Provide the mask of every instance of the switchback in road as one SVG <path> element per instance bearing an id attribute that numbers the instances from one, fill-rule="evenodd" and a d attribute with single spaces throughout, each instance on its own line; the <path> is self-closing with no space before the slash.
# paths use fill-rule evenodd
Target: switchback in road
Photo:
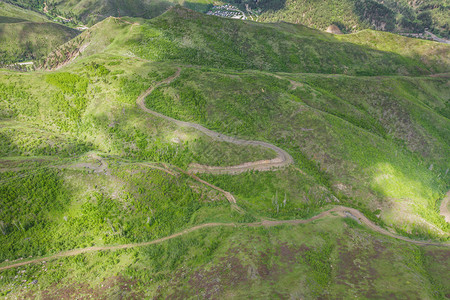
<path id="1" fill-rule="evenodd" d="M 277 157 L 269 160 L 263 160 L 252 162 L 247 162 L 239 165 L 222 167 L 193 164 L 189 167 L 189 172 L 194 173 L 225 174 L 239 174 L 250 170 L 267 171 L 281 168 L 289 165 L 294 162 L 292 156 L 281 148 L 266 142 L 258 141 L 245 140 L 227 136 L 208 129 L 198 124 L 190 122 L 180 121 L 151 110 L 145 106 L 145 98 L 152 93 L 155 89 L 163 84 L 169 84 L 179 76 L 181 72 L 181 68 L 178 68 L 175 74 L 155 84 L 139 96 L 136 101 L 138 105 L 143 111 L 172 122 L 181 127 L 187 127 L 194 128 L 217 141 L 227 142 L 239 145 L 261 146 L 272 150 L 277 153 Z"/>

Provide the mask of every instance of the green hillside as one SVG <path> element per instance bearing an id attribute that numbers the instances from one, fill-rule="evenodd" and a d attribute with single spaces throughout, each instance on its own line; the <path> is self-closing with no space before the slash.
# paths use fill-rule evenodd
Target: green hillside
<path id="1" fill-rule="evenodd" d="M 334 23 L 345 33 L 366 29 L 372 29 L 401 32 L 423 32 L 425 28 L 429 28 L 436 34 L 446 37 L 450 37 L 450 21 L 448 15 L 450 4 L 448 0 L 442 1 L 438 0 L 418 1 L 394 0 L 365 0 L 323 1 L 305 0 L 261 1 L 232 0 L 231 2 L 238 5 L 243 9 L 245 4 L 254 10 L 261 10 L 260 21 L 283 21 L 302 24 L 319 29 L 324 30 Z"/>
<path id="2" fill-rule="evenodd" d="M 42 23 L 22 22 L 16 23 L 0 23 L 0 60 L 1 64 L 8 64 L 28 60 L 36 60 L 44 57 L 54 49 L 77 35 L 78 31 L 68 28 L 58 24 L 48 22 Z"/>
<path id="3" fill-rule="evenodd" d="M 177 6 L 151 20 L 140 18 L 107 18 L 53 51 L 35 72 L 0 71 L 0 295 L 9 298 L 253 298 L 309 299 L 370 298 L 397 298 L 444 299 L 450 292 L 448 284 L 450 227 L 438 208 L 449 190 L 450 168 L 449 46 L 370 30 L 338 37 L 299 25 L 284 23 L 273 24 L 216 18 Z"/>
<path id="4" fill-rule="evenodd" d="M 202 15 L 190 10 L 175 8 L 162 16 L 151 20 L 139 20 L 139 26 L 129 24 L 113 18 L 107 20 L 91 32 L 84 33 L 81 37 L 64 46 L 70 52 L 77 48 L 83 48 L 87 52 L 105 47 L 118 53 L 132 52 L 139 57 L 153 61 L 175 61 L 213 67 L 222 67 L 238 69 L 252 69 L 281 72 L 332 73 L 355 75 L 386 75 L 390 74 L 413 75 L 447 72 L 449 68 L 449 55 L 441 55 L 449 50 L 447 45 L 383 34 L 376 39 L 376 46 L 370 45 L 371 35 L 378 36 L 370 31 L 353 36 L 338 37 L 302 26 L 284 23 L 264 24 L 248 21 L 241 22 L 234 20 Z M 410 47 L 403 47 L 405 40 Z M 110 41 L 106 36 L 114 40 L 109 46 Z M 99 37 L 91 39 L 91 34 Z M 137 21 L 130 19 L 130 23 Z M 51 67 L 51 58 L 48 63 Z"/>
<path id="5" fill-rule="evenodd" d="M 21 8 L 2 2 L 0 5 L 0 65 L 5 65 L 26 60 L 34 60 L 42 58 L 48 55 L 52 50 L 75 37 L 79 32 L 75 30 L 56 23 L 49 22 L 46 17 L 35 12 Z"/>
<path id="6" fill-rule="evenodd" d="M 206 12 L 213 3 L 220 3 L 220 1 L 206 0 L 194 0 L 190 1 L 178 0 L 99 0 L 92 1 L 84 0 L 50 0 L 46 1 L 42 0 L 8 0 L 13 4 L 38 11 L 45 12 L 53 16 L 63 16 L 77 23 L 82 22 L 89 25 L 92 25 L 110 16 L 120 17 L 127 16 L 147 18 L 153 18 L 162 14 L 169 8 L 179 4 L 191 9 L 194 9 L 201 12 Z"/>
<path id="7" fill-rule="evenodd" d="M 0 23 L 7 23 L 22 22 L 26 21 L 31 22 L 45 22 L 49 20 L 43 15 L 37 12 L 29 10 L 4 2 L 0 2 Z"/>
<path id="8" fill-rule="evenodd" d="M 160 15 L 170 7 L 177 3 L 181 3 L 183 1 L 159 0 L 151 0 L 129 1 L 118 0 L 96 1 L 78 1 L 66 0 L 64 1 L 48 1 L 49 10 L 51 13 L 53 9 L 54 13 L 61 12 L 66 15 L 76 17 L 77 19 L 90 24 L 93 24 L 110 16 L 129 16 L 147 18 L 152 18 Z M 211 2 L 207 0 L 191 1 L 206 5 Z"/>
<path id="9" fill-rule="evenodd" d="M 98 1 L 51 0 L 47 1 L 41 0 L 8 0 L 14 4 L 38 11 L 45 12 L 53 16 L 63 16 L 75 22 L 83 22 L 91 25 L 110 16 L 120 17 L 125 16 L 148 18 L 153 18 L 160 15 L 170 7 L 179 4 L 191 9 L 201 12 L 206 12 L 214 5 L 229 3 L 235 5 L 245 12 L 251 11 L 259 15 L 258 20 L 266 22 L 283 21 L 302 24 L 317 29 L 324 30 L 333 24 L 338 26 L 343 32 L 348 33 L 366 29 L 372 29 L 395 32 L 423 33 L 427 29 L 438 35 L 446 38 L 450 38 L 450 22 L 448 14 L 450 6 L 449 0 L 434 0 L 418 1 L 396 0 L 345 0 L 341 1 L 287 0 L 263 0 L 259 1 L 247 0 L 226 0 L 222 1 L 202 0 L 187 1 L 181 0 L 139 0 L 135 1 L 113 0 Z"/>
<path id="10" fill-rule="evenodd" d="M 402 0 L 376 0 L 377 2 L 382 4 L 389 8 L 398 14 L 397 19 L 400 26 L 406 28 L 416 28 L 414 29 L 428 28 L 436 33 L 448 38 L 450 37 L 450 18 L 448 13 L 450 8 L 450 0 L 428 0 L 413 2 Z"/>

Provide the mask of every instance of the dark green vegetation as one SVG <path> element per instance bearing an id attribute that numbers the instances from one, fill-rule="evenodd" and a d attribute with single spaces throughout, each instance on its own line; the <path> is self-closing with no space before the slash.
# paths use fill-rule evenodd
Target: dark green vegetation
<path id="1" fill-rule="evenodd" d="M 123 167 L 110 165 L 108 175 L 77 170 L 60 170 L 43 166 L 34 170 L 30 169 L 12 173 L 6 172 L 2 173 L 2 186 L 0 192 L 2 196 L 2 206 L 8 209 L 2 211 L 0 260 L 42 255 L 97 244 L 111 244 L 143 241 L 166 236 L 187 226 L 203 220 L 201 211 L 215 208 L 220 219 L 220 210 L 227 210 L 223 201 L 211 203 L 201 201 L 208 191 L 183 177 L 176 177 L 151 167 L 127 165 Z"/>
<path id="2" fill-rule="evenodd" d="M 306 219 L 335 204 L 355 207 L 379 225 L 416 239 L 449 240 L 449 226 L 439 214 L 439 202 L 449 187 L 450 135 L 448 81 L 449 61 L 448 45 L 400 37 L 388 33 L 369 31 L 337 37 L 295 24 L 262 24 L 210 17 L 178 7 L 153 20 L 108 18 L 54 51 L 43 64 L 43 68 L 63 67 L 56 71 L 15 72 L 0 71 L 0 230 L 0 260 L 29 259 L 78 248 L 150 241 L 206 222 L 234 222 L 242 226 L 204 229 L 152 246 L 111 252 L 100 251 L 2 271 L 0 283 L 1 296 L 75 298 L 90 294 L 97 298 L 130 297 L 301 298 L 398 297 L 443 298 L 450 293 L 445 281 L 449 270 L 448 247 L 417 246 L 376 234 L 354 220 L 329 216 L 305 225 L 249 228 L 240 224 L 265 219 Z M 265 141 L 281 147 L 293 156 L 295 163 L 285 169 L 232 175 L 198 175 L 203 179 L 235 195 L 239 209 L 229 205 L 223 194 L 183 173 L 191 163 L 226 166 L 273 157 L 273 152 L 257 147 L 216 142 L 197 131 L 147 114 L 137 107 L 136 98 L 149 87 L 173 75 L 179 67 L 182 73 L 170 83 L 159 86 L 145 100 L 146 106 L 174 118 L 198 123 L 218 132 L 247 139 Z"/>
<path id="3" fill-rule="evenodd" d="M 35 22 L 44 22 L 48 21 L 45 15 L 41 14 L 37 12 L 21 8 L 15 5 L 12 5 L 6 2 L 0 2 L 0 23 L 5 23 L 22 22 L 26 21 Z"/>
<path id="4" fill-rule="evenodd" d="M 450 37 L 450 27 L 449 18 L 450 2 L 446 0 L 409 1 L 405 0 L 345 0 L 339 1 L 327 0 L 323 1 L 309 0 L 283 0 L 271 1 L 231 0 L 230 2 L 235 4 L 244 9 L 247 4 L 251 9 L 261 10 L 260 21 L 284 21 L 303 24 L 315 28 L 324 30 L 332 24 L 337 25 L 342 31 L 346 33 L 368 28 L 387 31 L 400 32 L 413 32 L 420 33 L 427 29 L 440 36 Z"/>
<path id="5" fill-rule="evenodd" d="M 426 0 L 418 2 L 417 3 L 404 0 L 375 0 L 384 5 L 396 14 L 397 26 L 403 29 L 408 29 L 417 32 L 427 28 L 437 34 L 449 38 L 450 36 L 450 26 L 449 19 L 450 1 L 446 0 Z"/>
<path id="6" fill-rule="evenodd" d="M 41 59 L 49 54 L 52 50 L 75 37 L 79 32 L 75 30 L 56 23 L 50 22 L 43 16 L 37 13 L 14 6 L 6 3 L 0 2 L 0 66 L 5 66 L 17 62 Z"/>

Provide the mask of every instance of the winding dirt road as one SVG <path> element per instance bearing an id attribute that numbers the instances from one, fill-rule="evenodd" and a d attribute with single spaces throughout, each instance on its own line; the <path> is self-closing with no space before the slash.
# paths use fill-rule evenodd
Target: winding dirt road
<path id="1" fill-rule="evenodd" d="M 222 167 L 210 166 L 196 164 L 192 164 L 189 168 L 189 172 L 194 173 L 225 174 L 239 174 L 250 170 L 267 171 L 284 167 L 293 163 L 293 159 L 291 155 L 282 149 L 272 144 L 260 141 L 254 141 L 239 139 L 221 134 L 208 129 L 198 124 L 194 123 L 177 120 L 149 109 L 145 105 L 145 98 L 152 93 L 154 89 L 155 89 L 163 84 L 169 84 L 179 76 L 181 72 L 181 68 L 178 68 L 175 74 L 155 84 L 139 96 L 136 101 L 139 107 L 144 111 L 153 115 L 175 123 L 176 124 L 181 127 L 188 127 L 196 129 L 215 140 L 227 142 L 239 145 L 261 146 L 266 148 L 271 149 L 277 153 L 277 157 L 270 160 L 263 160 L 252 162 L 247 162 L 239 165 Z"/>
<path id="2" fill-rule="evenodd" d="M 306 224 L 325 217 L 332 216 L 333 211 L 342 217 L 348 217 L 349 214 L 355 218 L 361 223 L 365 225 L 374 231 L 390 237 L 418 245 L 429 246 L 441 246 L 450 247 L 450 244 L 446 243 L 438 243 L 426 241 L 419 241 L 396 235 L 378 226 L 369 220 L 359 211 L 355 209 L 341 206 L 337 206 L 320 214 L 308 219 L 271 221 L 267 220 L 260 222 L 236 224 L 237 223 L 208 223 L 195 226 L 169 236 L 151 241 L 147 242 L 117 245 L 107 246 L 97 246 L 66 251 L 50 256 L 31 260 L 23 261 L 0 267 L 0 271 L 35 263 L 47 261 L 63 257 L 74 256 L 80 254 L 97 251 L 115 250 L 147 246 L 160 243 L 204 228 L 217 227 L 269 227 L 287 224 L 289 225 Z"/>
<path id="3" fill-rule="evenodd" d="M 368 219 L 359 211 L 355 209 L 342 206 L 337 206 L 309 219 L 272 221 L 266 220 L 259 222 L 238 224 L 232 223 L 208 223 L 192 227 L 185 230 L 166 237 L 147 242 L 140 243 L 105 246 L 97 246 L 66 251 L 51 256 L 18 262 L 12 262 L 8 265 L 0 267 L 0 271 L 26 265 L 74 255 L 96 251 L 125 249 L 129 248 L 147 246 L 160 243 L 204 228 L 215 227 L 264 227 L 277 226 L 287 224 L 293 225 L 309 223 L 325 217 L 334 217 L 336 214 L 342 217 L 350 217 L 378 233 L 400 240 L 418 245 L 439 246 L 450 247 L 449 243 L 439 243 L 428 241 L 418 241 L 394 234 L 378 226 Z M 190 173 L 176 167 L 177 171 L 182 172 L 190 176 L 194 179 L 224 194 L 225 196 L 232 205 L 236 205 L 236 200 L 231 193 L 225 191 L 195 176 L 192 172 L 223 173 L 234 174 L 244 172 L 248 170 L 258 170 L 265 171 L 286 166 L 294 162 L 292 157 L 285 151 L 273 145 L 263 142 L 242 140 L 226 136 L 215 132 L 195 123 L 185 122 L 174 119 L 153 111 L 145 107 L 144 99 L 156 88 L 160 85 L 170 83 L 180 75 L 181 70 L 178 68 L 176 73 L 172 76 L 158 83 L 146 91 L 138 97 L 137 103 L 141 109 L 156 116 L 173 122 L 180 126 L 191 127 L 196 129 L 215 139 L 241 145 L 251 145 L 267 147 L 277 152 L 278 155 L 276 159 L 245 163 L 240 165 L 227 167 L 215 167 L 196 165 Z M 441 213 L 449 222 L 450 216 L 447 208 L 447 204 L 450 199 L 450 190 L 441 204 Z M 166 168 L 156 167 L 162 169 L 170 174 L 175 175 L 171 170 L 164 170 Z"/>

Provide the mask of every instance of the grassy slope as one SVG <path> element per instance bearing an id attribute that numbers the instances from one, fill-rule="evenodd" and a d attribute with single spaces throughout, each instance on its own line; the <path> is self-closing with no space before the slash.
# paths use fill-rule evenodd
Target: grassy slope
<path id="1" fill-rule="evenodd" d="M 244 52 L 244 43 L 255 43 L 261 33 L 268 35 L 282 34 L 296 50 L 291 53 L 308 53 L 311 44 L 329 42 L 332 47 L 363 55 L 373 64 L 399 56 L 396 67 L 380 66 L 373 74 L 419 73 L 448 70 L 448 61 L 438 62 L 439 56 L 424 52 L 423 44 L 413 43 L 407 53 L 386 35 L 386 44 L 378 49 L 346 43 L 309 29 L 291 25 L 248 24 L 203 16 L 178 8 L 153 21 L 128 19 L 142 24 L 130 24 L 111 18 L 86 31 L 66 48 L 84 48 L 82 55 L 61 71 L 24 73 L 3 72 L 0 77 L 1 117 L 1 139 L 3 154 L 2 167 L 11 171 L 0 174 L 1 198 L 8 210 L 1 217 L 3 259 L 46 254 L 77 247 L 148 240 L 195 224 L 211 221 L 249 221 L 260 218 L 296 218 L 313 214 L 338 197 L 342 203 L 360 208 L 374 220 L 380 207 L 382 220 L 400 231 L 415 237 L 446 237 L 436 229 L 449 231 L 435 211 L 448 179 L 442 175 L 448 167 L 448 106 L 446 101 L 447 79 L 438 77 L 370 77 L 335 75 L 278 73 L 279 78 L 259 70 L 327 72 L 326 65 L 307 60 L 290 67 L 274 58 L 283 51 L 272 46 Z M 83 255 L 47 263 L 47 273 L 38 266 L 30 266 L 15 279 L 20 269 L 2 272 L 2 291 L 24 296 L 28 291 L 18 286 L 18 280 L 37 281 L 28 295 L 98 293 L 109 297 L 123 293 L 142 295 L 231 296 L 273 297 L 277 294 L 311 298 L 322 295 L 331 297 L 364 296 L 375 291 L 383 298 L 392 293 L 398 296 L 416 294 L 426 298 L 449 293 L 440 276 L 448 262 L 445 249 L 415 247 L 369 233 L 349 220 L 326 219 L 294 230 L 290 228 L 213 230 L 194 234 L 158 246 L 118 252 Z M 214 192 L 183 176 L 174 178 L 163 172 L 126 163 L 148 161 L 170 163 L 184 168 L 192 161 L 226 165 L 241 162 L 254 154 L 260 158 L 272 155 L 255 149 L 215 143 L 192 130 L 180 128 L 141 112 L 135 105 L 135 98 L 153 83 L 173 74 L 179 62 L 201 64 L 197 67 L 182 66 L 182 76 L 169 85 L 160 87 L 147 100 L 148 106 L 157 105 L 157 109 L 180 118 L 194 120 L 218 131 L 273 142 L 294 155 L 296 169 L 232 176 L 201 176 L 234 194 L 247 214 L 239 215 Z M 81 162 L 96 162 L 87 157 L 87 151 L 94 151 L 107 159 L 110 166 L 106 175 L 79 170 L 50 168 L 47 158 L 59 159 L 65 165 Z M 337 69 L 352 74 L 370 70 L 348 60 Z M 183 93 L 192 92 L 202 100 L 180 105 Z M 233 68 L 235 59 L 240 59 L 238 68 L 257 69 L 244 71 L 211 68 L 223 64 Z M 334 49 L 322 52 L 327 62 L 339 63 Z M 262 61 L 268 60 L 268 67 L 248 60 L 252 53 Z M 185 37 L 181 50 L 171 52 L 183 33 Z M 214 40 L 213 32 L 226 25 L 225 34 Z M 413 53 L 423 53 L 428 60 L 416 60 Z M 275 200 L 280 204 L 286 197 L 286 205 L 276 210 Z M 17 167 L 29 167 L 36 171 L 18 171 Z M 186 49 L 199 49 L 195 58 Z M 229 264 L 241 272 L 227 272 Z M 288 79 L 299 81 L 293 90 Z M 37 143 L 47 137 L 48 147 Z M 301 38 L 311 43 L 295 45 Z M 442 45 L 437 45 L 438 51 L 449 51 Z M 223 283 L 216 290 L 215 279 Z M 383 52 L 390 45 L 392 53 Z M 115 288 L 102 289 L 101 284 Z"/>
<path id="2" fill-rule="evenodd" d="M 4 23 L 0 24 L 0 40 L 1 44 L 0 49 L 1 56 L 0 61 L 5 64 L 26 60 L 35 60 L 44 57 L 54 49 L 77 35 L 78 31 L 68 28 L 58 24 L 47 22 L 43 23 L 23 22 L 18 23 Z"/>
<path id="3" fill-rule="evenodd" d="M 422 89 L 429 88 L 436 92 L 433 99 L 435 107 L 446 110 L 445 101 L 446 79 L 382 78 L 377 79 L 341 76 L 327 77 L 312 75 L 297 79 L 303 86 L 291 91 L 287 82 L 262 74 L 233 73 L 233 77 L 214 70 L 203 70 L 186 70 L 179 81 L 152 94 L 147 100 L 147 106 L 172 117 L 202 123 L 207 127 L 226 133 L 268 141 L 276 144 L 289 151 L 297 161 L 298 167 L 307 171 L 311 160 L 329 179 L 329 183 L 341 197 L 349 197 L 349 202 L 372 211 L 383 209 L 382 217 L 387 223 L 408 231 L 428 231 L 421 217 L 447 232 L 447 227 L 436 212 L 437 202 L 446 188 L 445 183 L 448 178 L 438 179 L 448 169 L 449 139 L 449 120 L 429 107 L 428 96 Z M 217 184 L 235 193 L 273 216 L 276 211 L 270 201 L 278 190 L 281 199 L 286 192 L 288 200 L 295 206 L 280 210 L 281 215 L 299 214 L 294 209 L 306 200 L 310 192 L 319 202 L 322 195 L 316 191 L 310 191 L 301 183 L 295 184 L 289 180 L 289 176 L 299 176 L 293 172 L 280 175 L 284 180 L 264 174 L 259 174 L 262 186 L 246 176 L 223 176 L 218 178 Z M 204 101 L 199 104 L 178 102 L 171 96 L 193 88 L 203 92 Z M 392 80 L 396 80 L 396 90 L 391 88 Z M 427 170 L 432 163 L 435 173 Z M 311 175 L 319 176 L 313 167 Z M 248 186 L 240 184 L 248 179 Z"/>
<path id="4" fill-rule="evenodd" d="M 408 245 L 369 232 L 350 219 L 335 219 L 331 218 L 306 225 L 265 228 L 219 228 L 202 230 L 158 245 L 111 252 L 97 252 L 64 258 L 39 265 L 31 265 L 3 272 L 0 281 L 4 293 L 10 292 L 9 296 L 28 297 L 35 295 L 45 298 L 75 297 L 83 295 L 92 295 L 103 298 L 123 297 L 128 298 L 162 297 L 205 298 L 293 298 L 314 299 L 318 297 L 332 298 L 369 297 L 389 298 L 393 297 L 406 298 L 416 294 L 418 298 L 440 299 L 450 292 L 444 278 L 448 278 L 449 251 L 433 247 L 420 247 Z M 37 284 L 20 286 L 21 282 L 31 282 L 36 280 Z"/>
<path id="5" fill-rule="evenodd" d="M 10 64 L 18 61 L 31 60 L 35 60 L 46 56 L 55 48 L 75 37 L 79 32 L 75 30 L 62 25 L 50 22 L 44 17 L 35 12 L 26 10 L 6 3 L 0 3 L 0 64 Z"/>
<path id="6" fill-rule="evenodd" d="M 22 8 L 5 2 L 0 2 L 0 19 L 0 23 L 13 23 L 5 19 L 10 18 L 16 19 L 16 21 L 20 21 L 41 22 L 45 22 L 49 20 L 43 15 L 33 11 L 27 10 Z"/>
<path id="7" fill-rule="evenodd" d="M 325 34 L 300 26 L 288 24 L 260 24 L 252 22 L 242 22 L 226 19 L 218 19 L 182 9 L 172 9 L 171 13 L 147 22 L 148 25 L 140 27 L 142 31 L 135 39 L 133 51 L 138 55 L 147 59 L 156 60 L 166 59 L 177 60 L 198 65 L 223 66 L 236 69 L 258 69 L 272 71 L 325 73 L 340 73 L 373 75 L 382 74 L 416 74 L 447 71 L 449 63 L 444 55 L 444 62 L 437 60 L 424 64 L 418 56 L 424 56 L 433 60 L 432 57 L 441 51 L 448 51 L 448 46 L 428 43 L 428 45 L 435 45 L 432 53 L 424 53 L 420 40 L 413 46 L 410 54 L 391 52 L 381 52 L 364 45 L 358 46 L 352 43 L 347 43 L 337 40 L 333 35 Z M 383 43 L 399 48 L 401 44 L 397 41 L 386 39 Z M 155 42 L 149 44 L 150 39 Z"/>
<path id="8" fill-rule="evenodd" d="M 448 47 L 440 47 L 438 43 L 408 38 L 394 34 L 371 30 L 364 30 L 357 33 L 345 35 L 339 35 L 335 36 L 338 40 L 352 43 L 368 47 L 382 51 L 396 53 L 408 57 L 413 57 L 427 64 L 434 60 L 440 64 L 448 65 L 447 57 Z"/>
<path id="9" fill-rule="evenodd" d="M 75 159 L 60 161 L 39 161 L 22 163 L 24 170 L 13 172 L 2 172 L 2 205 L 8 205 L 8 212 L 3 211 L 1 215 L 1 260 L 32 256 L 40 256 L 76 248 L 97 245 L 119 244 L 149 240 L 165 236 L 197 223 L 214 220 L 234 220 L 224 197 L 185 176 L 174 176 L 150 167 L 133 164 L 126 164 L 119 160 L 108 159 L 109 166 L 107 173 L 95 173 L 81 166 L 77 167 Z M 87 157 L 80 157 L 79 162 L 97 162 Z M 12 164 L 11 160 L 3 160 L 2 164 Z M 213 216 L 208 212 L 213 209 L 218 213 Z M 62 167 L 54 169 L 54 165 Z"/>
<path id="10" fill-rule="evenodd" d="M 77 41 L 66 48 L 80 48 L 82 43 L 87 47 L 85 51 L 98 51 L 97 47 L 89 43 L 89 39 L 95 42 L 101 41 L 101 47 L 109 45 L 109 50 L 122 54 L 131 52 L 140 57 L 154 61 L 173 61 L 213 67 L 224 67 L 236 69 L 255 69 L 271 71 L 345 74 L 354 75 L 387 75 L 391 74 L 414 75 L 445 72 L 449 71 L 449 58 L 445 54 L 448 49 L 447 45 L 407 38 L 397 39 L 388 34 L 373 33 L 369 31 L 346 38 L 338 37 L 307 28 L 303 26 L 284 23 L 272 24 L 264 24 L 247 21 L 240 21 L 213 17 L 176 7 L 162 16 L 151 20 L 129 20 L 143 24 L 131 26 L 112 17 L 101 24 L 101 29 L 85 32 L 80 38 L 83 42 Z M 369 42 L 374 35 L 378 42 L 376 48 Z M 120 28 L 121 32 L 116 35 L 111 33 Z M 401 46 L 406 42 L 408 43 L 408 50 Z M 50 66 L 55 63 L 49 62 Z"/>
<path id="11" fill-rule="evenodd" d="M 1 219 L 2 260 L 27 255 L 42 255 L 65 249 L 70 249 L 88 245 L 133 242 L 164 236 L 175 230 L 204 221 L 236 219 L 221 195 L 183 176 L 174 178 L 161 171 L 132 163 L 145 161 L 171 163 L 183 166 L 192 161 L 220 164 L 231 164 L 243 162 L 249 155 L 240 156 L 245 148 L 224 144 L 217 144 L 191 130 L 180 129 L 175 132 L 170 124 L 148 117 L 134 106 L 135 96 L 127 90 L 139 93 L 152 83 L 173 73 L 174 68 L 166 65 L 153 65 L 124 58 L 108 56 L 106 60 L 98 58 L 74 67 L 70 73 L 2 73 L 0 85 L 0 97 L 8 100 L 1 103 L 2 118 L 0 140 L 2 146 L 1 181 L 2 207 L 10 207 L 2 212 Z M 99 164 L 86 154 L 90 151 L 95 151 L 107 157 L 109 165 L 107 173 L 98 174 L 81 167 L 69 167 L 81 163 Z M 273 154 L 255 148 L 256 157 L 269 157 Z M 221 158 L 202 154 L 215 151 L 225 154 Z M 91 62 L 104 63 L 111 70 L 106 72 L 106 68 Z M 81 236 L 74 228 L 84 228 Z M 142 226 L 149 230 L 142 231 Z"/>

